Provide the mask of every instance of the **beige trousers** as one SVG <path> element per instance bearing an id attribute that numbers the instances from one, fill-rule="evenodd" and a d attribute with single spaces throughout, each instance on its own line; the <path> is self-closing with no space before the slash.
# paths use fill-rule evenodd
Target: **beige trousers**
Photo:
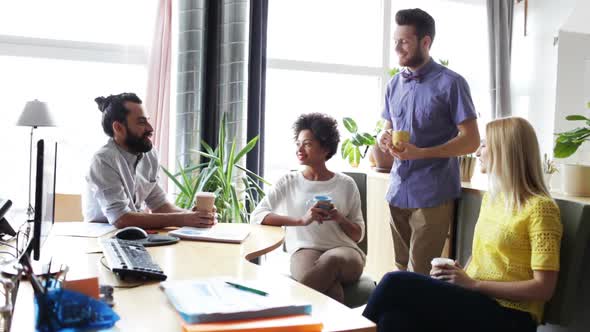
<path id="1" fill-rule="evenodd" d="M 406 270 L 428 275 L 430 271 L 431 267 L 430 263 L 432 259 L 441 255 L 448 232 L 449 228 L 454 216 L 454 200 L 450 200 L 438 206 L 429 208 L 400 208 L 390 205 L 391 220 L 390 224 L 393 240 L 395 263 L 396 267 L 400 270 Z"/>
<path id="2" fill-rule="evenodd" d="M 359 280 L 366 262 L 358 251 L 349 247 L 338 247 L 323 252 L 318 250 L 310 249 L 301 249 L 292 254 L 290 267 L 292 277 L 299 282 L 320 292 L 325 294 L 342 303 L 344 299 L 343 285 L 349 283 Z"/>

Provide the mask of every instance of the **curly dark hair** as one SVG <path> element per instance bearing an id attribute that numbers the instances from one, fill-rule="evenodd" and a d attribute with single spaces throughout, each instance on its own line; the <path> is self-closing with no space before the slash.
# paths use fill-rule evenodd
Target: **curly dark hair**
<path id="1" fill-rule="evenodd" d="M 420 40 L 426 36 L 430 36 L 432 46 L 435 36 L 435 21 L 431 15 L 419 8 L 413 9 L 404 9 L 397 12 L 395 16 L 395 20 L 397 25 L 405 25 L 414 26 L 418 40 Z"/>
<path id="2" fill-rule="evenodd" d="M 294 134 L 294 139 L 297 140 L 299 133 L 303 130 L 310 130 L 312 133 L 315 139 L 317 139 L 321 147 L 325 148 L 328 152 L 325 160 L 329 160 L 337 151 L 338 145 L 340 141 L 340 137 L 338 129 L 338 122 L 327 114 L 317 113 L 302 114 L 296 121 L 293 126 Z"/>
<path id="3" fill-rule="evenodd" d="M 95 98 L 95 101 L 98 105 L 99 110 L 103 113 L 102 122 L 103 131 L 110 137 L 114 136 L 112 125 L 115 121 L 125 124 L 127 124 L 127 117 L 129 110 L 124 106 L 124 102 L 128 101 L 139 104 L 142 103 L 141 99 L 134 93 L 122 93 L 115 95 L 110 95 L 107 97 L 102 97 L 102 96 Z"/>

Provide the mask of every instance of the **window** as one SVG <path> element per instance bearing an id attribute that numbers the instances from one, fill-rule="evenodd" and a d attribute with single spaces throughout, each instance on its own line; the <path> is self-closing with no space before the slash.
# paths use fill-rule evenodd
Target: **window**
<path id="1" fill-rule="evenodd" d="M 29 1 L 3 2 L 0 6 L 0 88 L 3 97 L 2 108 L 3 119 L 0 123 L 0 150 L 8 161 L 0 164 L 0 197 L 12 199 L 16 208 L 24 208 L 28 202 L 28 191 L 29 135 L 31 127 L 17 127 L 15 124 L 27 101 L 37 99 L 47 102 L 50 110 L 58 124 L 56 128 L 37 128 L 34 132 L 34 139 L 47 138 L 58 142 L 57 192 L 81 194 L 90 157 L 108 140 L 100 125 L 101 115 L 93 99 L 98 96 L 127 91 L 137 93 L 144 100 L 147 76 L 147 57 L 154 19 L 155 3 L 138 0 L 121 2 L 113 0 L 90 3 L 73 0 Z"/>
<path id="2" fill-rule="evenodd" d="M 342 124 L 342 117 L 349 116 L 356 120 L 361 131 L 372 132 L 382 110 L 385 87 L 389 79 L 388 69 L 398 65 L 392 42 L 395 14 L 399 9 L 419 7 L 430 13 L 436 20 L 437 32 L 431 53 L 434 60 L 445 59 L 450 61 L 450 68 L 465 77 L 469 83 L 476 109 L 482 117 L 479 122 L 481 131 L 491 116 L 490 110 L 486 8 L 484 2 L 440 0 L 274 0 L 269 2 L 267 87 L 266 106 L 265 176 L 272 184 L 282 175 L 298 166 L 291 126 L 300 114 L 311 112 L 321 112 L 330 114 L 340 122 L 341 141 L 345 140 L 347 132 Z M 331 169 L 340 171 L 349 167 L 337 153 L 328 163 Z M 461 12 L 461 20 L 453 19 Z M 367 165 L 367 161 L 362 161 L 360 166 Z"/>

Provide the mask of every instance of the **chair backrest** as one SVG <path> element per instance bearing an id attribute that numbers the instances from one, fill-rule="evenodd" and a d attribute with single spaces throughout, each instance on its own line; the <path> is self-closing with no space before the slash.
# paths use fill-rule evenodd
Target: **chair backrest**
<path id="1" fill-rule="evenodd" d="M 81 195 L 71 194 L 55 194 L 55 222 L 66 221 L 83 221 L 83 217 L 81 203 Z"/>
<path id="2" fill-rule="evenodd" d="M 590 247 L 589 245 L 590 235 L 590 205 L 586 205 L 579 202 L 555 199 L 560 209 L 561 219 L 563 226 L 563 235 L 561 244 L 560 259 L 560 267 L 559 278 L 555 293 L 550 301 L 545 305 L 544 322 L 565 326 L 569 324 L 575 311 L 576 301 L 577 297 L 581 296 L 579 292 L 579 287 L 582 280 L 589 280 L 590 276 L 583 274 L 584 264 L 590 264 L 588 261 L 584 262 L 584 257 Z"/>
<path id="3" fill-rule="evenodd" d="M 563 234 L 560 253 L 560 269 L 558 282 L 553 298 L 545 305 L 544 322 L 564 326 L 569 324 L 575 311 L 578 297 L 582 296 L 579 292 L 579 286 L 582 280 L 589 280 L 590 276 L 584 271 L 590 271 L 588 268 L 584 269 L 584 258 L 590 248 L 590 205 L 567 200 L 555 199 L 560 210 L 561 220 L 563 227 Z M 473 234 L 474 228 L 478 218 L 481 205 L 482 194 L 476 191 L 464 190 L 457 204 L 456 217 L 456 258 L 464 265 L 471 254 Z"/>
<path id="4" fill-rule="evenodd" d="M 362 214 L 365 225 L 365 237 L 358 244 L 361 250 L 366 254 L 367 252 L 368 235 L 367 228 L 367 177 L 366 173 L 356 172 L 343 172 L 352 178 L 355 182 L 359 191 L 361 200 L 361 206 Z"/>
<path id="5" fill-rule="evenodd" d="M 462 193 L 455 206 L 455 232 L 454 236 L 456 245 L 452 249 L 451 257 L 458 260 L 464 267 L 471 255 L 474 229 L 479 216 L 480 209 L 483 196 L 482 192 L 474 190 L 463 190 Z"/>

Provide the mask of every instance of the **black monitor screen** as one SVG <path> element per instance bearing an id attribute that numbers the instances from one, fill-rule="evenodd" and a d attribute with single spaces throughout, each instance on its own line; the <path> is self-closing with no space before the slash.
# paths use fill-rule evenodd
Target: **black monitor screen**
<path id="1" fill-rule="evenodd" d="M 35 183 L 35 210 L 32 242 L 33 258 L 38 261 L 40 257 L 40 249 L 48 235 L 54 221 L 55 201 L 54 202 L 55 192 L 55 180 L 57 153 L 57 143 L 48 144 L 42 139 L 37 142 L 36 174 Z"/>

